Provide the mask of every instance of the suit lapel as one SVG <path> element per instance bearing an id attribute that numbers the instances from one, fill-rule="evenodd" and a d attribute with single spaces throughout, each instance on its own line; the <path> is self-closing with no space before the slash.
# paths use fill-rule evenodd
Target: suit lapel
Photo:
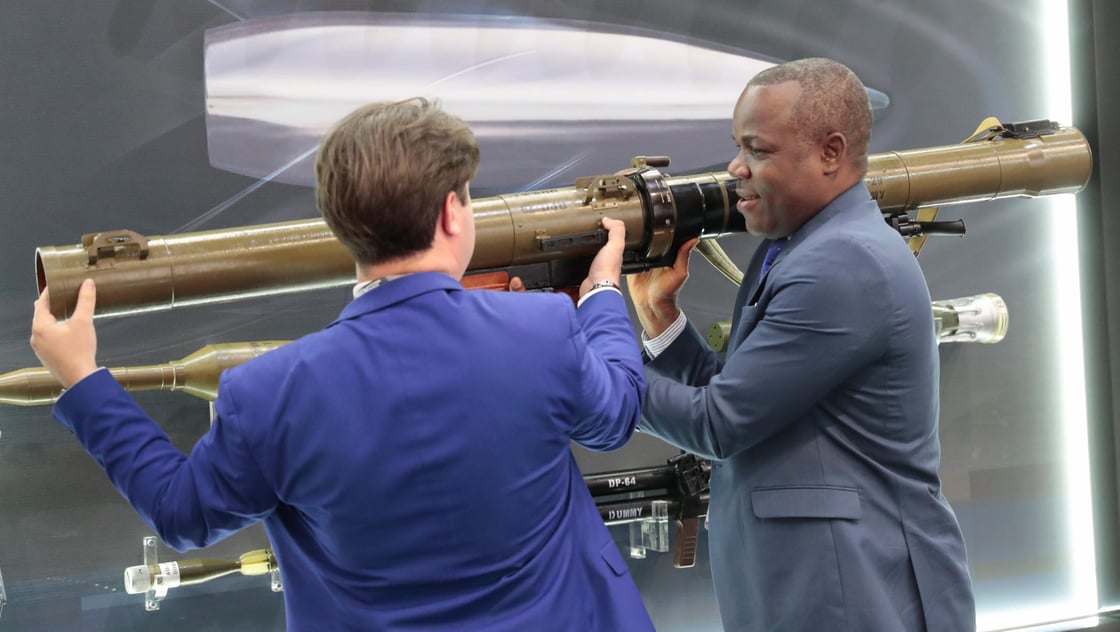
<path id="1" fill-rule="evenodd" d="M 760 272 L 764 255 L 771 241 L 765 240 L 756 248 L 744 277 L 744 281 L 740 286 L 733 309 L 729 344 L 727 348 L 728 353 L 734 351 L 742 341 L 749 329 L 753 329 L 754 322 L 745 323 L 743 317 L 744 308 L 748 305 L 749 301 L 760 289 Z"/>

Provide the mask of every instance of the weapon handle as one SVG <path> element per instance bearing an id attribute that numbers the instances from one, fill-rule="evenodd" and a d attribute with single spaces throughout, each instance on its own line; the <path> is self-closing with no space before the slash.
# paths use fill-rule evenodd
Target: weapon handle
<path id="1" fill-rule="evenodd" d="M 695 565 L 695 561 L 699 530 L 699 517 L 683 518 L 677 521 L 677 532 L 676 545 L 674 551 L 674 568 L 690 568 Z"/>
<path id="2" fill-rule="evenodd" d="M 462 277 L 461 282 L 464 288 L 470 290 L 480 289 L 504 291 L 508 291 L 511 278 L 520 277 L 526 289 L 549 291 L 568 295 L 574 302 L 578 302 L 579 294 L 579 287 L 582 277 L 574 285 L 552 286 L 556 278 L 552 273 L 547 263 L 534 266 L 519 266 L 503 269 L 467 274 Z M 564 283 L 571 282 L 565 278 Z"/>
<path id="3" fill-rule="evenodd" d="M 508 271 L 503 270 L 464 275 L 460 281 L 465 289 L 475 289 L 508 290 L 511 277 Z"/>

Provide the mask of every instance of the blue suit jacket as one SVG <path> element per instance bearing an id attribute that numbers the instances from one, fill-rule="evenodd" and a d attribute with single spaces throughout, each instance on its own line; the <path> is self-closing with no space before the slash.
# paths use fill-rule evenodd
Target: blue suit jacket
<path id="1" fill-rule="evenodd" d="M 763 243 L 748 269 L 736 305 L 725 365 L 691 326 L 646 367 L 648 385 L 641 428 L 687 450 L 714 459 L 709 517 L 711 564 L 718 603 L 726 630 L 864 632 L 967 631 L 975 628 L 975 612 L 963 541 L 955 515 L 940 492 L 938 424 L 939 367 L 928 287 L 911 251 L 888 225 L 862 183 L 845 192 L 794 234 L 763 281 L 758 281 Z"/>
<path id="2" fill-rule="evenodd" d="M 394 280 L 352 301 L 332 325 L 223 374 L 213 427 L 185 457 L 104 370 L 67 390 L 54 414 L 75 433 L 125 497 L 167 544 L 181 551 L 206 546 L 251 523 L 263 520 L 282 571 L 288 627 L 293 630 L 557 630 L 588 631 L 649 630 L 653 628 L 625 563 L 601 519 L 570 451 L 571 440 L 597 451 L 618 448 L 629 438 L 638 420 L 643 381 L 640 355 L 622 296 L 609 290 L 589 297 L 577 312 L 567 296 L 468 291 L 446 274 L 421 273 Z"/>

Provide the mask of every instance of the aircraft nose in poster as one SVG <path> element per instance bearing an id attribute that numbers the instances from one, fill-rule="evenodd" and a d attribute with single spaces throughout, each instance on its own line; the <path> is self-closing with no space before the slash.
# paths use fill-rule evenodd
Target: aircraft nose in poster
<path id="1" fill-rule="evenodd" d="M 393 101 L 419 96 L 438 99 L 447 110 L 469 122 L 480 142 L 483 160 L 473 187 L 477 190 L 524 191 L 566 183 L 577 173 L 612 171 L 635 155 L 671 151 L 677 172 L 707 169 L 729 157 L 730 111 L 746 79 L 776 62 L 746 51 L 727 49 L 655 31 L 576 21 L 502 17 L 350 12 L 312 12 L 243 21 L 207 30 L 205 45 L 208 156 L 214 167 L 245 175 L 299 185 L 311 185 L 316 147 L 326 128 L 355 108 L 371 101 Z M 887 109 L 890 99 L 879 90 L 867 89 L 874 111 Z"/>

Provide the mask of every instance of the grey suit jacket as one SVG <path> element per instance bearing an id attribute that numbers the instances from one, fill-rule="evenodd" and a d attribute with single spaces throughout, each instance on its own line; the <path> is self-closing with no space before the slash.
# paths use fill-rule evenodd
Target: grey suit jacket
<path id="1" fill-rule="evenodd" d="M 686 450 L 713 459 L 709 519 L 711 566 L 722 619 L 727 631 L 962 632 L 975 629 L 975 611 L 963 540 L 955 515 L 940 492 L 938 422 L 939 365 L 928 289 L 914 256 L 895 230 L 888 227 L 862 182 L 840 196 L 794 234 L 764 279 L 758 280 L 763 243 L 751 263 L 737 299 L 725 365 L 691 324 L 662 354 L 646 365 L 648 386 L 640 428 Z"/>

